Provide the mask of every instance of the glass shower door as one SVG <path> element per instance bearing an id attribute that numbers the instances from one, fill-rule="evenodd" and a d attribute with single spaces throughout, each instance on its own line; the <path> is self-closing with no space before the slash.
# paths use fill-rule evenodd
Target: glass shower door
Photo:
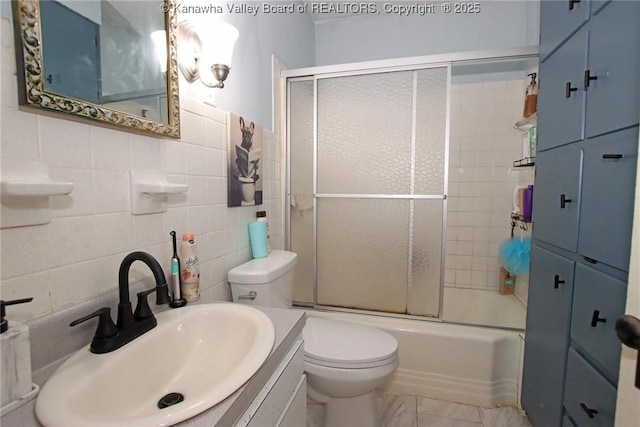
<path id="1" fill-rule="evenodd" d="M 290 189 L 292 204 L 290 219 L 290 248 L 299 254 L 304 277 L 296 285 L 295 300 L 316 305 L 435 317 L 439 317 L 443 250 L 443 213 L 445 208 L 446 173 L 447 108 L 449 67 L 434 68 L 344 76 L 317 77 L 311 80 L 290 83 Z M 305 215 L 300 194 L 311 190 L 313 194 L 310 204 L 314 214 L 308 213 L 306 227 L 302 223 Z M 311 99 L 312 111 L 302 105 L 302 98 Z M 311 240 L 302 237 L 305 232 L 315 237 Z M 309 168 L 313 178 L 309 184 Z"/>

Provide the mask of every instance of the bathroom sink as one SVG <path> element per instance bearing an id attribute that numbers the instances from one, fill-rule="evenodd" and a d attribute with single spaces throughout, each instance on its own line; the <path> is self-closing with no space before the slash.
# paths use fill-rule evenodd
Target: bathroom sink
<path id="1" fill-rule="evenodd" d="M 228 303 L 194 305 L 166 311 L 156 315 L 158 326 L 117 350 L 103 354 L 90 353 L 88 345 L 75 353 L 60 366 L 43 386 L 36 402 L 36 414 L 41 423 L 48 426 L 166 426 L 185 420 L 212 407 L 236 391 L 258 370 L 269 354 L 273 346 L 275 334 L 272 322 L 263 312 L 248 306 Z M 159 409 L 159 403 L 164 397 L 166 407 Z M 179 403 L 171 404 L 179 400 L 180 394 L 185 399 Z"/>

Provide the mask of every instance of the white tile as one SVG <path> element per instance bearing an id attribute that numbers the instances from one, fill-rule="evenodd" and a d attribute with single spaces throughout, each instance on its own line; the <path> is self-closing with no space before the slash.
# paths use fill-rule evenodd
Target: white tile
<path id="1" fill-rule="evenodd" d="M 188 231 L 193 233 L 197 236 L 207 234 L 207 206 L 195 206 L 187 208 L 187 223 Z"/>
<path id="2" fill-rule="evenodd" d="M 461 269 L 457 269 L 456 272 L 456 282 L 455 280 L 456 285 L 471 285 L 471 270 Z"/>
<path id="3" fill-rule="evenodd" d="M 481 408 L 482 425 L 488 427 L 531 427 L 531 424 L 527 418 L 513 407 L 508 406 L 505 407 L 489 409 L 485 408 Z"/>
<path id="4" fill-rule="evenodd" d="M 206 146 L 210 148 L 221 150 L 226 150 L 226 129 L 225 125 L 219 122 L 208 119 L 204 119 L 206 120 L 205 124 Z"/>
<path id="5" fill-rule="evenodd" d="M 39 138 L 40 138 L 42 160 L 50 166 L 54 166 L 78 168 L 82 168 L 86 169 L 91 168 L 91 139 L 90 126 L 72 121 L 59 119 L 40 115 L 38 119 Z"/>
<path id="6" fill-rule="evenodd" d="M 459 255 L 468 256 L 472 255 L 472 242 L 470 241 L 458 241 L 457 250 L 457 254 Z"/>
<path id="7" fill-rule="evenodd" d="M 207 175 L 215 177 L 223 177 L 227 165 L 226 160 L 226 154 L 224 151 L 216 149 L 208 149 L 207 152 Z"/>
<path id="8" fill-rule="evenodd" d="M 206 148 L 190 144 L 186 144 L 185 148 L 186 162 L 186 168 L 185 173 L 188 175 L 196 175 L 203 176 L 207 175 L 207 163 Z"/>
<path id="9" fill-rule="evenodd" d="M 124 132 L 91 125 L 92 168 L 99 169 L 126 171 L 130 170 L 131 158 L 131 150 L 130 135 Z"/>
<path id="10" fill-rule="evenodd" d="M 163 151 L 162 155 L 163 157 L 164 171 L 170 174 L 186 174 L 186 144 L 179 141 L 163 141 Z"/>
<path id="11" fill-rule="evenodd" d="M 440 417 L 433 415 L 421 413 L 418 413 L 418 427 L 483 427 L 482 423 L 476 423 L 462 420 L 458 420 L 450 418 Z"/>
<path id="12" fill-rule="evenodd" d="M 188 176 L 187 183 L 188 183 L 187 202 L 187 206 L 202 206 L 207 204 L 208 186 L 207 178 L 203 176 Z"/>
<path id="13" fill-rule="evenodd" d="M 94 170 L 93 175 L 94 205 L 95 213 L 130 212 L 130 207 L 129 200 L 130 196 L 129 183 L 129 176 L 128 172 L 122 171 L 98 170 Z"/>
<path id="14" fill-rule="evenodd" d="M 378 393 L 377 399 L 379 416 L 382 424 L 386 427 L 412 427 L 417 426 L 416 396 L 397 395 L 388 393 Z"/>
<path id="15" fill-rule="evenodd" d="M 50 290 L 50 279 L 48 271 L 22 276 L 15 278 L 2 281 L 2 298 L 7 300 L 18 299 L 33 297 L 33 301 L 27 304 L 19 304 L 7 309 L 7 318 L 9 322 L 29 320 L 51 311 L 52 309 L 52 296 Z"/>
<path id="16" fill-rule="evenodd" d="M 119 213 L 115 214 L 109 214 L 95 215 L 95 242 L 93 242 L 96 247 L 100 257 L 128 251 L 133 249 L 133 225 L 132 216 L 128 213 Z"/>
<path id="17" fill-rule="evenodd" d="M 480 411 L 480 407 L 464 404 L 419 397 L 417 400 L 417 411 L 420 413 L 461 420 L 474 422 L 478 423 L 481 422 Z"/>
<path id="18" fill-rule="evenodd" d="M 131 136 L 131 168 L 136 169 L 142 169 L 161 170 L 162 166 L 162 145 L 160 140 L 155 138 L 133 134 Z"/>
<path id="19" fill-rule="evenodd" d="M 206 143 L 206 123 L 203 117 L 188 111 L 181 111 L 181 141 L 193 144 L 204 146 Z"/>
<path id="20" fill-rule="evenodd" d="M 78 263 L 48 271 L 52 301 L 52 310 L 57 310 L 61 308 L 79 303 L 88 299 L 99 293 L 99 288 L 96 281 L 96 275 L 93 263 L 89 262 Z"/>
<path id="21" fill-rule="evenodd" d="M 73 191 L 67 195 L 55 196 L 51 197 L 50 202 L 53 217 L 66 217 L 86 215 L 90 215 L 94 213 L 94 197 L 93 180 L 91 170 L 87 169 L 59 168 L 50 168 L 49 172 L 52 179 L 69 182 L 73 182 Z"/>
<path id="22" fill-rule="evenodd" d="M 2 126 L 0 126 L 1 132 L 1 150 L 3 159 L 32 160 L 38 160 L 40 152 L 39 147 L 39 137 L 37 115 L 33 113 L 25 112 L 6 108 L 2 108 L 1 113 Z"/>
<path id="23" fill-rule="evenodd" d="M 159 214 L 133 215 L 133 224 L 134 240 L 133 244 L 135 248 L 140 248 L 160 244 L 170 240 L 170 236 L 163 232 L 163 215 L 158 213 Z"/>

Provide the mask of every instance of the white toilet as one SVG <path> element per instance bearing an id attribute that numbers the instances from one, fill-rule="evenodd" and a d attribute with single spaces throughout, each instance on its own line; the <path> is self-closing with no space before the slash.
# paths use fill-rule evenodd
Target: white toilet
<path id="1" fill-rule="evenodd" d="M 395 338 L 382 330 L 353 323 L 313 317 L 308 319 L 303 332 L 305 355 L 305 368 L 308 384 L 308 397 L 326 404 L 325 426 L 330 427 L 381 426 L 377 411 L 375 389 L 380 386 L 391 376 L 398 366 L 397 343 Z M 295 253 L 273 249 L 267 258 L 254 259 L 229 271 L 228 277 L 234 302 L 283 308 L 291 308 L 293 287 L 293 271 L 298 257 Z"/>

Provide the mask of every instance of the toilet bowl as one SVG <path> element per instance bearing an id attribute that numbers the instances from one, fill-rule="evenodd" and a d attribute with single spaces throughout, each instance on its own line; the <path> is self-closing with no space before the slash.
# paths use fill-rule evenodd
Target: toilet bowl
<path id="1" fill-rule="evenodd" d="M 308 397 L 325 405 L 324 427 L 371 427 L 380 426 L 375 393 L 375 389 L 385 383 L 398 366 L 398 343 L 393 336 L 379 329 L 354 323 L 321 318 L 308 317 L 303 331 L 305 368 L 308 385 L 307 389 Z M 229 271 L 228 277 L 234 302 L 238 302 L 282 308 L 291 308 L 293 285 L 293 270 L 297 257 L 295 253 L 273 249 L 268 257 L 252 260 Z"/>
<path id="2" fill-rule="evenodd" d="M 311 399 L 326 404 L 324 426 L 380 426 L 376 402 L 375 389 L 385 383 L 397 368 L 398 364 L 397 349 L 397 341 L 389 334 L 378 329 L 345 322 L 311 317 L 307 319 L 307 323 L 303 331 L 303 338 L 305 342 L 305 371 L 307 375 L 308 394 Z"/>

